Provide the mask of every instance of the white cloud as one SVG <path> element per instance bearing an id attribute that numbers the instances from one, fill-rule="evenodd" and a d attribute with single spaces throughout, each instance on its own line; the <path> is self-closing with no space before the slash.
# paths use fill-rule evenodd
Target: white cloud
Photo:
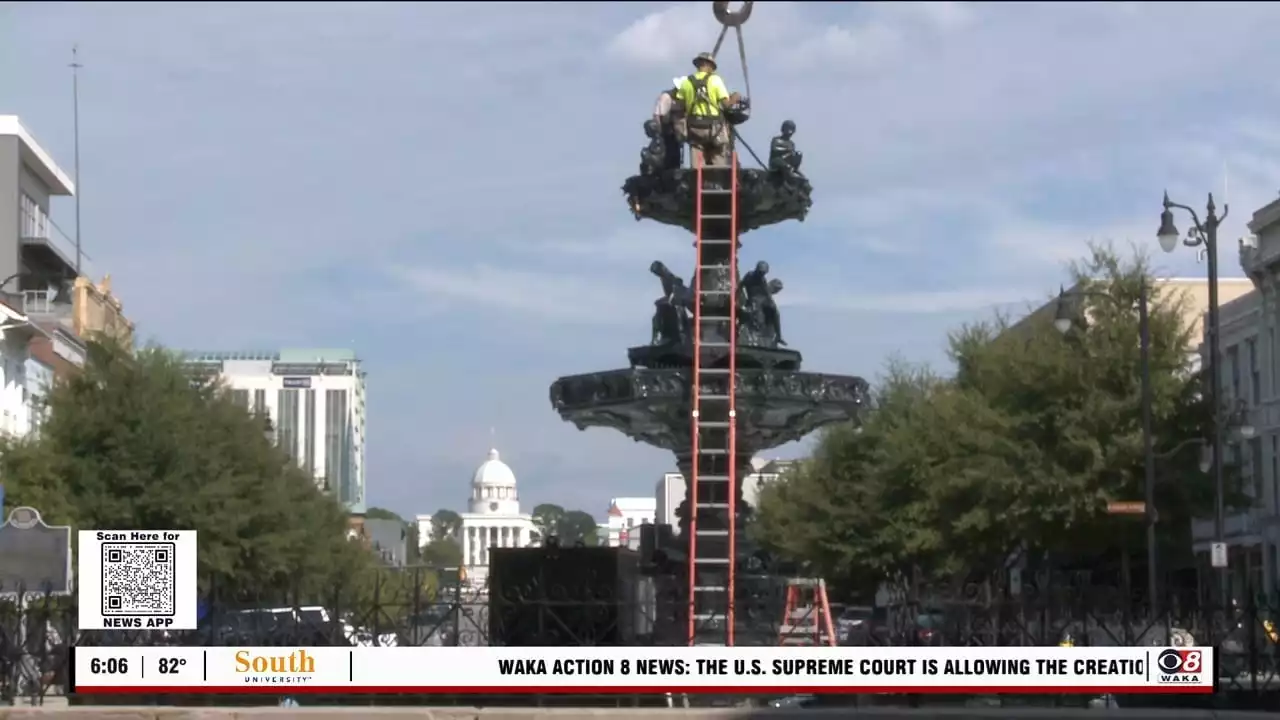
<path id="1" fill-rule="evenodd" d="M 785 292 L 777 297 L 779 304 L 784 307 L 807 308 L 830 312 L 923 315 L 978 311 L 1024 304 L 1039 298 L 1045 293 L 1037 288 L 995 287 L 974 287 L 957 289 L 855 294 L 806 295 L 788 296 Z"/>
<path id="2" fill-rule="evenodd" d="M 589 273 L 542 272 L 481 264 L 466 268 L 425 266 L 394 269 L 391 276 L 407 285 L 425 304 L 426 309 L 462 309 L 469 312 L 487 309 L 536 318 L 549 322 L 589 325 L 614 325 L 618 318 L 636 314 L 636 308 L 644 308 L 644 292 L 639 282 L 621 287 L 593 280 Z"/>
<path id="3" fill-rule="evenodd" d="M 757 4 L 750 21 L 743 26 L 744 40 L 749 58 L 772 56 L 771 62 L 797 71 L 823 63 L 837 63 L 837 68 L 868 67 L 888 60 L 924 35 L 964 29 L 975 17 L 968 3 L 952 2 L 892 3 L 863 3 L 863 17 L 849 23 L 835 24 L 817 22 L 797 3 L 773 2 Z M 705 3 L 684 3 L 644 15 L 612 38 L 607 45 L 607 51 L 619 59 L 645 67 L 686 63 L 691 48 L 711 48 L 721 29 Z M 721 52 L 737 57 L 735 31 L 729 30 Z"/>
<path id="4" fill-rule="evenodd" d="M 524 333 L 504 336 L 529 379 L 607 367 L 621 356 L 605 324 L 626 316 L 618 336 L 644 333 L 658 284 L 646 271 L 653 258 L 686 272 L 693 259 L 686 234 L 629 218 L 618 187 L 634 169 L 641 122 L 660 86 L 713 43 L 720 29 L 705 2 L 668 5 L 612 3 L 262 3 L 233 4 L 9 4 L 2 55 L 24 71 L 0 80 L 0 90 L 58 158 L 69 159 L 71 131 L 65 88 L 67 47 L 79 40 L 86 63 L 81 99 L 93 118 L 83 126 L 86 246 L 147 332 L 196 344 L 354 344 L 377 365 L 379 424 L 453 442 L 451 406 L 474 402 L 481 436 L 486 415 L 515 418 L 578 466 L 666 467 L 667 457 L 641 448 L 626 456 L 604 432 L 577 434 L 550 417 L 541 379 L 525 396 L 468 382 L 444 388 L 390 378 L 506 374 L 497 352 L 459 362 L 451 353 L 408 352 L 443 334 L 467 347 L 490 341 L 481 314 L 518 317 Z M 742 133 L 760 151 L 783 118 L 796 119 L 816 202 L 808 220 L 750 233 L 751 258 L 767 257 L 785 280 L 789 339 L 834 370 L 876 368 L 883 352 L 932 352 L 957 312 L 1040 299 L 1060 283 L 1064 261 L 1083 255 L 1089 238 L 1151 247 L 1161 189 L 1198 208 L 1229 172 L 1231 215 L 1223 236 L 1237 237 L 1251 213 L 1280 191 L 1280 109 L 1272 32 L 1280 7 L 1270 3 L 798 3 L 760 2 L 745 29 L 755 114 Z M 382 475 L 418 479 L 437 452 L 415 448 L 394 461 L 370 455 Z M 435 332 L 406 340 L 404 307 L 448 311 L 430 319 Z M 825 336 L 833 313 L 849 313 L 848 326 L 876 331 L 843 343 Z M 1161 273 L 1198 275 L 1193 252 L 1158 257 Z M 558 466 L 549 461 L 518 468 L 534 492 Z M 734 38 L 728 37 L 721 71 L 740 88 Z M 607 495 L 643 491 L 602 483 L 581 492 Z M 1234 243 L 1224 241 L 1223 271 L 1234 268 Z M 556 343 L 544 342 L 548 327 L 564 331 Z M 388 284 L 383 267 L 403 267 Z"/>

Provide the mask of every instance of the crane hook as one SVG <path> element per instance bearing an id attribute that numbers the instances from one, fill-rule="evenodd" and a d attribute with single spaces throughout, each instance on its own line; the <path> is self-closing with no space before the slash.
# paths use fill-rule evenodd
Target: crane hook
<path id="1" fill-rule="evenodd" d="M 716 18 L 720 23 L 726 27 L 740 28 L 750 17 L 752 10 L 753 2 L 749 1 L 743 3 L 742 8 L 737 12 L 733 12 L 729 10 L 730 2 L 713 2 L 713 11 Z"/>

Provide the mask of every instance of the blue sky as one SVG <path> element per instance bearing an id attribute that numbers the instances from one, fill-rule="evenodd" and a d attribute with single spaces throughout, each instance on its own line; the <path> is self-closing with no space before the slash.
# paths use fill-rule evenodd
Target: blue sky
<path id="1" fill-rule="evenodd" d="M 605 430 L 578 432 L 551 411 L 546 388 L 559 375 L 624 366 L 626 347 L 646 341 L 656 285 L 646 266 L 657 258 L 681 272 L 692 263 L 687 236 L 630 218 L 618 188 L 636 166 L 642 123 L 656 95 L 717 33 L 708 3 L 50 3 L 0 2 L 0 113 L 16 113 L 64 166 L 72 165 L 69 48 L 80 44 L 83 240 L 96 268 L 107 271 L 143 337 L 174 347 L 242 349 L 294 346 L 354 347 L 367 362 L 370 395 L 369 500 L 406 514 L 462 505 L 472 470 L 483 459 L 492 435 L 518 476 L 526 503 L 552 501 L 602 514 L 609 496 L 648 495 L 670 458 Z M 743 131 L 760 148 L 784 118 L 794 118 L 816 197 L 809 221 L 746 235 L 743 262 L 767 259 L 785 283 L 785 332 L 811 369 L 876 376 L 890 356 L 941 363 L 946 331 L 959 323 L 1047 298 L 1091 239 L 1154 246 L 1161 189 L 1197 207 L 1229 177 L 1230 220 L 1224 233 L 1223 268 L 1237 273 L 1235 243 L 1251 213 L 1280 191 L 1280 51 L 1272 38 L 1280 7 L 1270 3 L 795 3 L 760 3 L 746 28 L 755 115 Z M 1158 258 L 1167 274 L 1200 275 L 1193 252 Z M 736 59 L 721 68 L 732 86 L 742 86 Z M 62 202 L 54 218 L 69 229 L 72 207 Z"/>

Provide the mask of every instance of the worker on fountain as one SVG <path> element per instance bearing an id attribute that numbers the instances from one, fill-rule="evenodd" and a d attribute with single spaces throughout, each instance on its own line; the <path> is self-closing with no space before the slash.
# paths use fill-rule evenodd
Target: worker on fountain
<path id="1" fill-rule="evenodd" d="M 721 77 L 716 73 L 717 65 L 711 53 L 700 53 L 693 61 L 695 73 L 681 79 L 677 94 L 683 117 L 676 122 L 676 132 L 694 148 L 701 151 L 705 165 L 725 165 L 729 164 L 730 136 L 729 126 L 724 113 L 741 102 L 741 95 L 735 92 L 730 93 Z"/>
<path id="2" fill-rule="evenodd" d="M 667 170 L 678 169 L 682 163 L 682 142 L 676 135 L 676 124 L 682 113 L 678 97 L 678 91 L 682 78 L 674 78 L 670 86 L 659 95 L 654 108 L 653 119 L 660 130 L 660 136 L 664 144 L 665 151 L 662 169 Z"/>

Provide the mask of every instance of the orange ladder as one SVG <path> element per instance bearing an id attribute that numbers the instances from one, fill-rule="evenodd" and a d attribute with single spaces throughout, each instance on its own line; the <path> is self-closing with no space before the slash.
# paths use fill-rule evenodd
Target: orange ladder
<path id="1" fill-rule="evenodd" d="M 695 197 L 696 269 L 693 333 L 694 358 L 691 382 L 691 455 L 688 590 L 688 644 L 728 646 L 734 645 L 736 525 L 736 357 L 738 289 L 738 162 L 736 153 L 731 153 L 729 166 L 704 165 L 701 153 L 695 153 L 696 183 Z"/>
<path id="2" fill-rule="evenodd" d="M 779 634 L 779 645 L 802 646 L 837 645 L 838 641 L 832 617 L 824 579 L 791 578 L 787 582 L 785 607 Z"/>

